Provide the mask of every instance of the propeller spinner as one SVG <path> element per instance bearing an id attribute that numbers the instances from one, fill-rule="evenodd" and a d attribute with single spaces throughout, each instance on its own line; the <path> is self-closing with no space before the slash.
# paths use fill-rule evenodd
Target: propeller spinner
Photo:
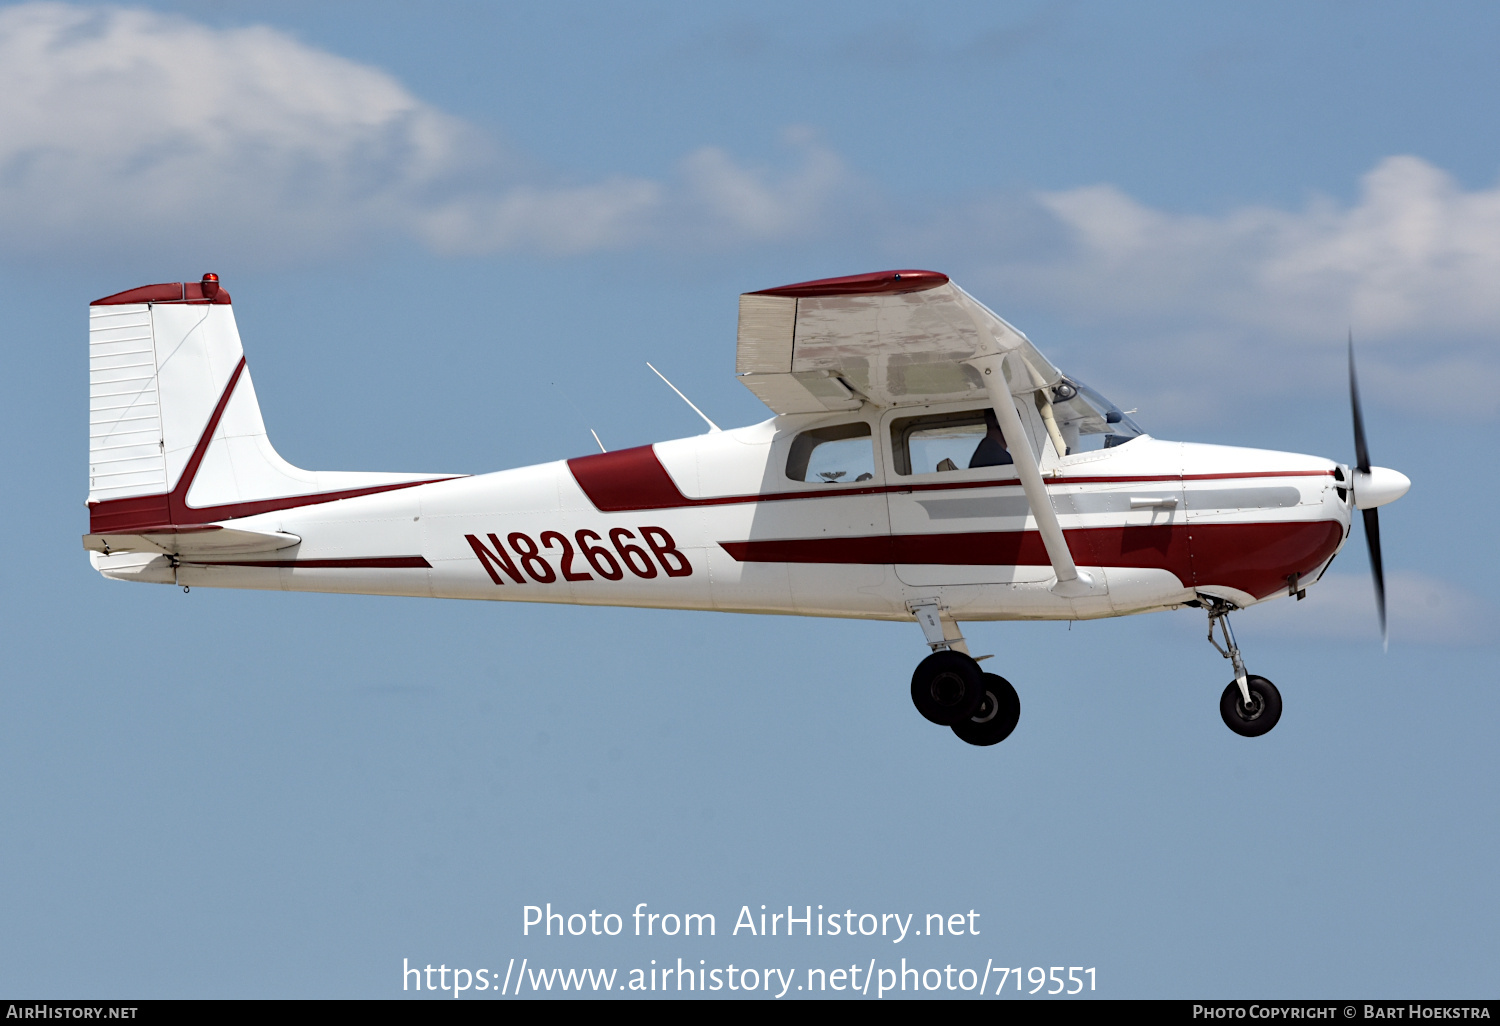
<path id="1" fill-rule="evenodd" d="M 1369 456 L 1357 383 L 1351 332 L 1348 343 L 1350 393 L 1357 464 L 1351 483 L 1355 505 L 1362 513 L 1374 584 L 1383 642 L 1388 646 L 1388 632 L 1383 567 L 1377 507 L 1398 499 L 1410 489 L 1411 481 L 1404 475 L 1392 469 L 1371 466 Z"/>

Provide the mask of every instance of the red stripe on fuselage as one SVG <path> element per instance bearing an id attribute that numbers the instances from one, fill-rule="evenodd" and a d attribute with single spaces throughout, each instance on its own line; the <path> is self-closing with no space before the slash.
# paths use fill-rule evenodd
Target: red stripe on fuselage
<path id="1" fill-rule="evenodd" d="M 1011 479 L 881 485 L 861 488 L 835 485 L 822 489 L 695 498 L 684 496 L 656 455 L 651 445 L 567 460 L 569 468 L 583 492 L 600 512 L 627 512 L 702 506 L 727 505 L 879 494 L 1012 487 L 1020 489 L 1019 481 Z M 1331 470 L 1259 471 L 1215 474 L 1061 477 L 1044 479 L 1049 486 L 1084 484 L 1116 484 L 1332 476 Z"/>
<path id="2" fill-rule="evenodd" d="M 673 508 L 693 505 L 694 501 L 684 496 L 658 459 L 651 444 L 623 450 L 570 459 L 568 465 L 573 476 L 595 507 L 604 512 L 617 512 Z"/>
<path id="3" fill-rule="evenodd" d="M 1286 588 L 1288 574 L 1309 574 L 1334 554 L 1343 536 L 1343 526 L 1334 520 L 1262 523 L 1083 528 L 1064 531 L 1074 561 L 1085 566 L 1164 569 L 1176 575 L 1185 587 L 1216 585 L 1232 587 L 1261 598 Z M 982 532 L 720 542 L 721 547 L 739 562 L 914 564 L 969 566 L 1044 566 L 1051 565 L 1039 532 Z"/>
<path id="4" fill-rule="evenodd" d="M 377 569 L 431 569 L 431 564 L 422 556 L 393 557 L 325 558 L 270 560 L 220 560 L 182 559 L 182 563 L 198 566 L 218 566 L 227 567 L 236 566 L 270 568 L 336 569 L 346 568 Z"/>

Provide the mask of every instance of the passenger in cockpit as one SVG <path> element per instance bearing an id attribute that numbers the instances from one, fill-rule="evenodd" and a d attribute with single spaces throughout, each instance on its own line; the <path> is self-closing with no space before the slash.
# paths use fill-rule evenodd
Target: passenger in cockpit
<path id="1" fill-rule="evenodd" d="M 1002 433 L 994 410 L 987 408 L 984 412 L 987 431 L 985 436 L 977 446 L 968 464 L 969 469 L 1013 464 L 1013 460 Z"/>

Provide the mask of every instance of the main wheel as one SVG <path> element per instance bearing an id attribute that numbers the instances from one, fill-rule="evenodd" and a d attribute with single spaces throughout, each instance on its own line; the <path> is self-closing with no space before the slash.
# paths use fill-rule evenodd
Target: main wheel
<path id="1" fill-rule="evenodd" d="M 983 674 L 975 660 L 965 654 L 951 650 L 936 651 L 920 663 L 913 674 L 911 689 L 912 700 L 923 717 L 938 725 L 950 726 L 972 716 L 984 697 Z"/>
<path id="2" fill-rule="evenodd" d="M 1226 725 L 1240 736 L 1253 737 L 1264 735 L 1275 727 L 1282 713 L 1282 700 L 1278 690 L 1267 678 L 1251 675 L 1246 678 L 1251 698 L 1249 706 L 1245 704 L 1237 683 L 1231 682 L 1221 696 L 1221 715 Z"/>
<path id="3" fill-rule="evenodd" d="M 985 746 L 997 744 L 1009 736 L 1017 725 L 1020 713 L 1019 697 L 1013 686 L 1005 679 L 995 674 L 983 673 L 982 680 L 985 692 L 977 709 L 971 717 L 952 725 L 953 732 L 962 740 L 972 745 Z"/>

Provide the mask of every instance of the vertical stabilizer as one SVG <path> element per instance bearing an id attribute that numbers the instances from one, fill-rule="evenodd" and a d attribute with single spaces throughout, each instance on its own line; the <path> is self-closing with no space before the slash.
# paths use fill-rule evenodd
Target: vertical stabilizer
<path id="1" fill-rule="evenodd" d="M 305 471 L 282 460 L 269 441 L 246 364 L 230 298 L 212 274 L 200 281 L 146 286 L 94 301 L 90 308 L 90 475 L 88 500 L 91 534 L 137 532 L 155 526 L 204 524 L 439 480 L 452 475 L 324 472 Z"/>

